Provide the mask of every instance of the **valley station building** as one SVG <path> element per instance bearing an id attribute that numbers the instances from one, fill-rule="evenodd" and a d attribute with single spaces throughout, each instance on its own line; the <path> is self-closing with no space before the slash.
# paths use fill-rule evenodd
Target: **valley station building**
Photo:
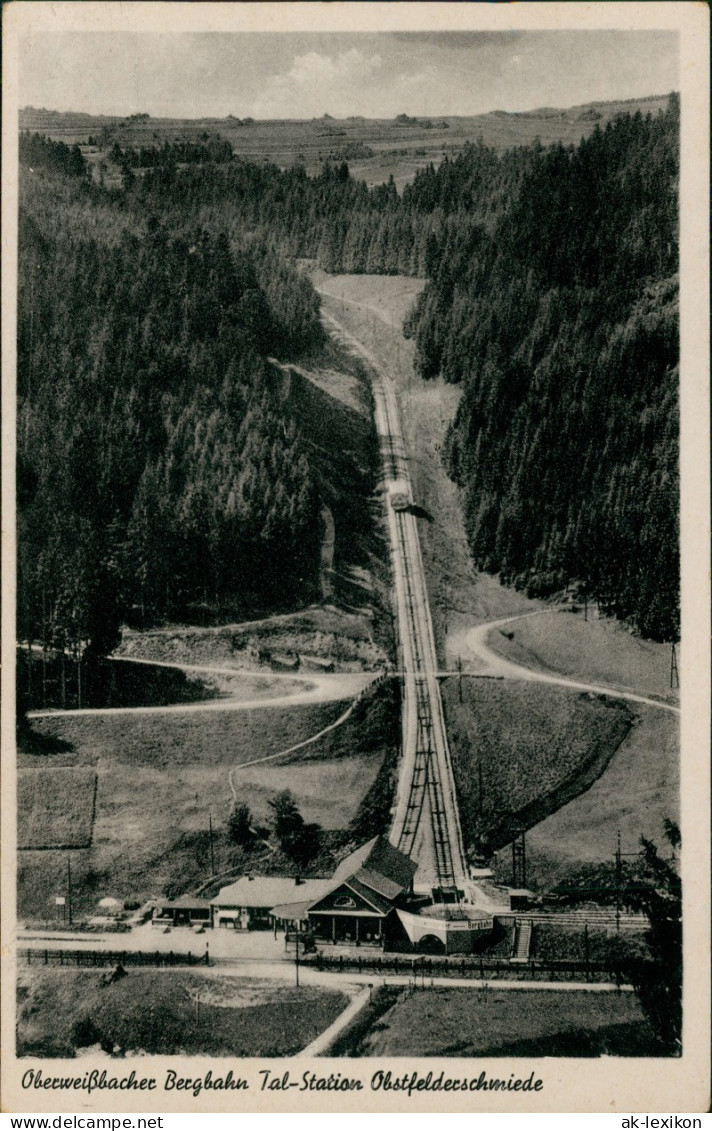
<path id="1" fill-rule="evenodd" d="M 304 880 L 281 877 L 244 877 L 220 891 L 211 901 L 213 926 L 240 929 L 270 928 L 297 929 L 310 933 L 316 941 L 335 944 L 383 946 L 389 929 L 398 925 L 397 908 L 405 905 L 411 897 L 416 864 L 379 835 L 342 860 L 331 879 Z"/>

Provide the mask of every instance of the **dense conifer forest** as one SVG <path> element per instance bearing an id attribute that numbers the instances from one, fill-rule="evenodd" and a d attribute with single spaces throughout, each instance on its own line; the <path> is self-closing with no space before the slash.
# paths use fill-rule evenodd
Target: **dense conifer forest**
<path id="1" fill-rule="evenodd" d="M 199 602 L 220 606 L 230 599 L 238 609 L 271 608 L 315 592 L 319 555 L 319 502 L 304 442 L 282 403 L 266 357 L 282 354 L 286 343 L 320 342 L 319 306 L 309 284 L 282 261 L 275 271 L 270 250 L 234 248 L 224 233 L 128 214 L 121 196 L 90 186 L 81 170 L 54 172 L 49 178 L 33 173 L 23 187 L 19 234 L 18 437 L 19 563 L 18 634 L 71 648 L 81 642 L 100 655 L 115 645 L 121 620 L 132 616 L 140 622 L 187 614 Z M 269 275 L 269 287 L 260 286 L 260 275 Z"/>
<path id="2" fill-rule="evenodd" d="M 576 146 L 523 147 L 500 154 L 478 143 L 422 172 L 399 195 L 393 182 L 370 189 L 350 176 L 346 163 L 326 164 L 319 176 L 224 158 L 223 152 L 182 169 L 169 147 L 136 177 L 136 155 L 123 155 L 124 188 L 112 190 L 91 183 L 80 151 L 27 134 L 21 138 L 18 455 L 21 528 L 20 633 L 38 636 L 50 621 L 55 639 L 90 639 L 99 652 L 112 644 L 120 618 L 133 608 L 158 619 L 240 591 L 246 601 L 275 602 L 289 584 L 303 594 L 315 577 L 318 554 L 318 501 L 303 442 L 270 383 L 267 356 L 293 357 L 321 341 L 317 299 L 308 280 L 291 265 L 295 257 L 315 260 L 328 271 L 424 275 L 429 281 L 405 328 L 416 339 L 418 371 L 463 385 L 462 401 L 448 438 L 446 463 L 463 492 L 467 536 L 477 565 L 540 595 L 573 583 L 650 637 L 678 638 L 678 358 L 677 257 L 678 102 L 671 95 L 669 109 L 657 116 L 623 115 Z"/>

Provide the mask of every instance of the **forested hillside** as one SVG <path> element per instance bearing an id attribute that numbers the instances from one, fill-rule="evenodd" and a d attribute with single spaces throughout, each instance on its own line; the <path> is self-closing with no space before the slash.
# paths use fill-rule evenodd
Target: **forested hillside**
<path id="1" fill-rule="evenodd" d="M 678 630 L 678 354 L 677 263 L 678 101 L 673 95 L 665 113 L 621 115 L 574 147 L 533 145 L 500 152 L 479 143 L 421 173 L 399 195 L 393 182 L 370 189 L 350 176 L 347 164 L 328 164 L 313 178 L 298 164 L 288 169 L 191 151 L 198 162 L 179 169 L 180 147 L 166 146 L 139 159 L 115 146 L 124 171 L 123 191 L 90 185 L 80 151 L 23 134 L 20 159 L 35 170 L 23 179 L 20 256 L 19 445 L 24 532 L 21 589 L 25 619 L 36 627 L 42 614 L 73 626 L 87 618 L 92 587 L 118 594 L 113 614 L 136 605 L 159 617 L 195 601 L 241 589 L 269 602 L 295 576 L 312 576 L 317 506 L 304 448 L 264 379 L 266 355 L 292 356 L 319 341 L 318 303 L 309 282 L 289 264 L 295 257 L 315 260 L 328 271 L 425 275 L 429 281 L 405 329 L 416 338 L 419 373 L 463 384 L 463 398 L 447 444 L 448 469 L 463 489 L 467 535 L 477 565 L 539 595 L 573 583 L 650 637 L 675 640 Z"/>
<path id="2" fill-rule="evenodd" d="M 145 203 L 184 201 L 203 219 L 224 212 L 286 255 L 313 258 L 329 271 L 422 274 L 430 280 L 405 330 L 416 336 L 419 373 L 464 383 L 463 400 L 448 441 L 448 470 L 463 489 L 468 540 L 477 565 L 539 596 L 573 583 L 649 637 L 675 640 L 679 632 L 678 477 L 678 99 L 672 95 L 667 111 L 654 115 L 622 115 L 575 146 L 523 147 L 502 153 L 476 143 L 456 158 L 422 171 L 399 197 L 392 182 L 370 190 L 349 176 L 347 166 L 325 166 L 321 176 L 309 179 L 300 167 L 282 171 L 270 166 L 201 166 L 178 175 L 162 167 L 148 174 L 136 191 Z"/>
<path id="3" fill-rule="evenodd" d="M 491 233 L 479 227 L 459 235 L 456 228 L 432 256 L 430 280 L 410 325 L 417 338 L 419 368 L 425 378 L 441 371 L 446 380 L 464 382 L 463 398 L 449 438 L 448 467 L 464 492 L 467 535 L 478 566 L 541 595 L 576 581 L 616 615 L 631 619 L 645 635 L 664 640 L 678 639 L 678 457 L 677 108 L 674 102 L 668 112 L 655 118 L 626 117 L 593 134 L 576 149 L 555 148 L 533 154 Z M 460 189 L 465 200 L 471 192 L 465 178 Z"/>
<path id="4" fill-rule="evenodd" d="M 283 262 L 273 271 L 272 253 L 263 248 L 239 249 L 223 234 L 153 216 L 138 223 L 121 196 L 96 188 L 55 149 L 34 145 L 52 172 L 26 172 L 20 208 L 18 373 L 19 635 L 70 647 L 80 641 L 99 654 L 114 646 L 121 618 L 154 619 L 184 614 L 201 601 L 246 610 L 273 607 L 316 592 L 319 554 L 319 502 L 304 443 L 270 373 L 267 357 L 321 338 L 317 300 L 309 284 Z"/>

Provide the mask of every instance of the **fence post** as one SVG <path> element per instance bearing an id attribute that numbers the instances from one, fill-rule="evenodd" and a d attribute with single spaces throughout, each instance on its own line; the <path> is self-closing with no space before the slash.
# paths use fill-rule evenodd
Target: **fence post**
<path id="1" fill-rule="evenodd" d="M 44 956 L 44 964 L 48 966 L 48 951 L 49 950 L 45 949 Z"/>

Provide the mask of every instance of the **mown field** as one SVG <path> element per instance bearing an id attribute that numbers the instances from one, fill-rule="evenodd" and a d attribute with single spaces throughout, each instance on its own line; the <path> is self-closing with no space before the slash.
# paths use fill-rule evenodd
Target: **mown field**
<path id="1" fill-rule="evenodd" d="M 360 1046 L 359 1055 L 378 1057 L 394 1056 L 513 1057 L 542 1056 L 590 1057 L 599 1056 L 659 1056 L 652 1033 L 634 994 L 501 990 L 450 989 L 437 987 L 414 992 L 411 996 L 404 995 L 378 1022 Z"/>
<path id="2" fill-rule="evenodd" d="M 275 983 L 174 971 L 129 970 L 124 978 L 106 985 L 103 972 L 26 968 L 19 970 L 17 989 L 17 1056 L 73 1057 L 84 1048 L 98 1046 L 107 1052 L 164 1055 L 260 1056 L 265 1057 L 292 1056 L 307 1045 L 345 1009 L 349 1001 L 344 993 L 310 986 L 296 988 Z"/>
<path id="3" fill-rule="evenodd" d="M 248 803 L 257 821 L 268 821 L 268 799 L 281 789 L 290 788 L 305 819 L 331 829 L 346 827 L 378 773 L 384 753 L 376 747 L 359 756 L 356 735 L 348 758 L 331 756 L 328 736 L 309 750 L 311 761 L 268 764 L 241 772 L 235 768 L 249 761 L 279 752 L 315 734 L 342 714 L 347 702 L 242 711 L 169 711 L 153 715 L 91 715 L 33 720 L 36 731 L 47 740 L 56 739 L 72 748 L 60 754 L 21 755 L 27 773 L 53 774 L 53 758 L 70 767 L 82 765 L 98 778 L 92 847 L 72 852 L 73 900 L 77 914 L 92 910 L 102 896 L 139 900 L 166 892 L 180 893 L 210 877 L 209 822 L 212 818 L 217 871 L 225 860 L 224 824 L 234 801 L 227 776 L 234 769 L 234 785 L 240 800 Z M 18 916 L 41 918 L 54 914 L 53 899 L 66 888 L 66 853 L 23 851 L 18 856 Z M 40 823 L 36 836 L 47 836 Z"/>
<path id="4" fill-rule="evenodd" d="M 97 776 L 94 770 L 86 766 L 49 768 L 21 769 L 18 774 L 17 795 L 18 849 L 86 848 L 90 843 L 92 837 Z"/>
<path id="5" fill-rule="evenodd" d="M 474 844 L 479 833 L 492 848 L 500 848 L 511 841 L 514 827 L 530 828 L 583 790 L 601 774 L 630 729 L 632 717 L 627 707 L 617 701 L 553 686 L 480 679 L 464 679 L 460 690 L 457 679 L 448 679 L 441 687 L 466 844 Z"/>

